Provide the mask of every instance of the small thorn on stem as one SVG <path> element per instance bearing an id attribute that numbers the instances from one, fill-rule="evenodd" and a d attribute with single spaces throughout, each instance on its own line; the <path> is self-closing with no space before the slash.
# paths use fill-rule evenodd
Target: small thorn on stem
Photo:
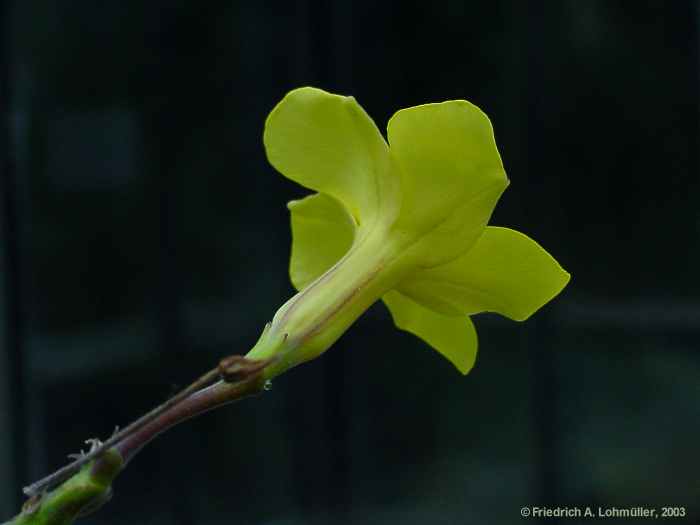
<path id="1" fill-rule="evenodd" d="M 102 442 L 97 438 L 91 438 L 86 440 L 85 439 L 85 444 L 89 444 L 90 445 L 90 449 L 88 452 L 88 454 L 92 453 L 97 450 L 102 446 Z"/>

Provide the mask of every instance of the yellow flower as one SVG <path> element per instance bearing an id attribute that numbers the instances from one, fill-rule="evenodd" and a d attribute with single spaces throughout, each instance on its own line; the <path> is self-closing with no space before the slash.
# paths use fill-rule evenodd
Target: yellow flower
<path id="1" fill-rule="evenodd" d="M 272 111 L 265 125 L 264 142 L 269 162 L 285 176 L 317 193 L 290 203 L 293 241 L 289 274 L 299 292 L 279 309 L 248 357 L 257 358 L 278 357 L 266 373 L 270 377 L 322 353 L 375 301 L 382 299 L 388 307 L 397 326 L 422 338 L 466 374 L 474 364 L 478 340 L 470 316 L 483 311 L 497 312 L 515 320 L 524 320 L 561 291 L 571 277 L 548 253 L 528 237 L 511 229 L 487 226 L 492 211 L 508 183 L 487 116 L 475 106 L 463 99 L 400 109 L 388 122 L 388 145 L 373 122 L 354 99 L 307 87 L 291 91 Z"/>

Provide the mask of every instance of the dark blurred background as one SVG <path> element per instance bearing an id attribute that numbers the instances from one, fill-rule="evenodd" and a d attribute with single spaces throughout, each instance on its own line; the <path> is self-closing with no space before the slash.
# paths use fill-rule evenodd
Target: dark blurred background
<path id="1" fill-rule="evenodd" d="M 700 4 L 695 1 L 464 1 L 394 2 L 305 0 L 300 2 L 26 0 L 2 3 L 2 159 L 1 200 L 0 519 L 14 514 L 20 503 L 20 487 L 58 467 L 90 437 L 104 437 L 165 398 L 228 353 L 246 353 L 277 308 L 293 293 L 287 274 L 290 234 L 285 203 L 308 192 L 276 174 L 265 160 L 261 137 L 265 116 L 290 88 L 308 84 L 356 97 L 382 129 L 395 109 L 427 102 L 466 97 L 489 113 L 511 183 L 491 222 L 522 230 L 543 244 L 574 276 L 564 294 L 523 325 L 485 314 L 475 320 L 482 344 L 476 368 L 465 378 L 420 341 L 395 329 L 382 305 L 374 306 L 324 357 L 280 377 L 265 395 L 212 413 L 169 433 L 144 450 L 116 482 L 114 500 L 85 524 L 519 523 L 521 505 L 686 506 L 692 523 L 700 523 L 700 286 L 700 217 L 698 194 Z"/>

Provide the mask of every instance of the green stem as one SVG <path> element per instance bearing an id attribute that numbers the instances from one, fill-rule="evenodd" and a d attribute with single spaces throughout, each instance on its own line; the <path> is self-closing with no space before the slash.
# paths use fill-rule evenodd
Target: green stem
<path id="1" fill-rule="evenodd" d="M 101 455 L 100 458 L 86 465 L 75 475 L 54 490 L 42 496 L 36 496 L 27 501 L 20 514 L 4 525 L 69 525 L 78 517 L 89 513 L 108 501 L 111 496 L 111 485 L 112 481 L 122 469 L 124 464 L 122 457 L 116 450 L 110 449 Z"/>

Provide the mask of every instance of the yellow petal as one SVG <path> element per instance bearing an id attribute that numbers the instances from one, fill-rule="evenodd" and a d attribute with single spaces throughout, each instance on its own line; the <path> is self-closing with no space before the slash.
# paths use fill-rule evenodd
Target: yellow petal
<path id="1" fill-rule="evenodd" d="M 470 248 L 483 231 L 498 199 L 508 183 L 495 142 L 490 121 L 480 109 L 467 101 L 457 100 L 440 103 L 423 105 L 400 110 L 389 120 L 388 133 L 391 153 L 399 168 L 401 184 L 402 202 L 397 228 L 410 234 L 420 233 L 420 239 L 411 249 L 420 255 L 423 266 L 433 266 L 453 259 Z"/>
<path id="2" fill-rule="evenodd" d="M 355 224 L 352 218 L 341 204 L 331 197 L 321 194 L 316 194 L 287 203 L 291 213 L 292 245 L 290 264 L 290 278 L 297 291 L 302 289 L 335 264 L 348 250 L 352 244 L 355 231 Z"/>
<path id="3" fill-rule="evenodd" d="M 476 331 L 468 316 L 447 316 L 424 307 L 395 290 L 384 295 L 383 300 L 388 307 L 396 325 L 401 329 L 409 332 L 421 338 L 451 362 L 463 374 L 469 373 L 475 362 L 478 343 Z"/>
<path id="4" fill-rule="evenodd" d="M 345 205 L 358 223 L 372 221 L 377 214 L 380 203 L 388 199 L 394 183 L 389 175 L 390 163 L 387 145 L 374 123 L 353 98 L 331 94 L 317 88 L 305 87 L 291 91 L 273 110 L 267 119 L 263 138 L 269 162 L 286 177 L 313 190 L 330 195 Z"/>
<path id="5" fill-rule="evenodd" d="M 533 240 L 522 233 L 506 228 L 488 226 L 471 250 L 457 259 L 444 265 L 419 272 L 400 285 L 400 291 L 427 307 L 449 315 L 462 314 L 469 315 L 480 312 L 496 312 L 518 321 L 524 320 L 557 295 L 568 283 L 570 276 L 549 253 Z"/>

